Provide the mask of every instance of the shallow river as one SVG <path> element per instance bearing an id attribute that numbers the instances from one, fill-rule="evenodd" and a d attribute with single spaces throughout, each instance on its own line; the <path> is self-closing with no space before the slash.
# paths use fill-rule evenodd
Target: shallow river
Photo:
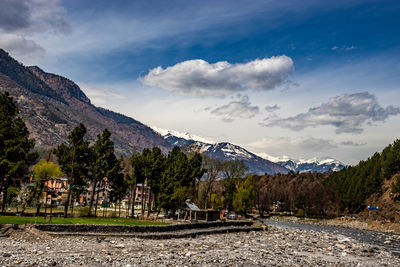
<path id="1" fill-rule="evenodd" d="M 361 242 L 365 242 L 373 245 L 382 246 L 386 248 L 392 252 L 396 256 L 400 257 L 400 235 L 373 231 L 356 229 L 337 226 L 322 225 L 301 223 L 295 222 L 285 221 L 274 219 L 264 219 L 265 224 L 277 227 L 293 229 L 307 230 L 311 230 L 321 232 L 326 232 L 346 236 L 352 238 Z"/>

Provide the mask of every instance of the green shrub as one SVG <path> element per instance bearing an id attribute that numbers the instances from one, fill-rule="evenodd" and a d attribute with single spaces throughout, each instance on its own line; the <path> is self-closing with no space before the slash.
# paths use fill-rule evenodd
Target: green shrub
<path id="1" fill-rule="evenodd" d="M 305 215 L 305 213 L 303 209 L 298 209 L 298 210 L 295 216 L 298 217 L 304 217 Z"/>

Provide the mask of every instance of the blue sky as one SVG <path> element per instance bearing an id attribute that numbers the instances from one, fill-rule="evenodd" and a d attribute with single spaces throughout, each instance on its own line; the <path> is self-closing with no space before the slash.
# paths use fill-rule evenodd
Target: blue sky
<path id="1" fill-rule="evenodd" d="M 400 33 L 400 1 L 146 1 L 68 1 L 22 0 L 17 4 L 10 0 L 0 0 L 4 12 L 2 20 L 0 12 L 0 45 L 25 64 L 35 64 L 47 71 L 63 75 L 77 82 L 95 104 L 123 113 L 152 126 L 189 132 L 219 141 L 230 141 L 258 153 L 267 153 L 275 156 L 286 155 L 298 158 L 333 156 L 351 165 L 379 150 L 399 137 Z M 5 16 L 16 10 L 21 19 Z"/>

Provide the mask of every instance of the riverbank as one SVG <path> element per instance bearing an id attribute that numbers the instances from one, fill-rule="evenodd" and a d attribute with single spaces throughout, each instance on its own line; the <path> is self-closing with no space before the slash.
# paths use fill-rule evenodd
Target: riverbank
<path id="1" fill-rule="evenodd" d="M 272 216 L 269 218 L 277 220 L 288 221 L 299 223 L 315 224 L 320 225 L 336 226 L 352 228 L 364 230 L 376 231 L 381 232 L 389 233 L 400 234 L 400 223 L 392 222 L 391 223 L 373 220 L 364 219 L 366 220 L 361 220 L 355 217 L 354 218 L 350 217 L 342 218 L 327 219 L 323 219 L 301 218 L 293 216 Z"/>
<path id="2" fill-rule="evenodd" d="M 276 266 L 354 266 L 358 264 L 369 266 L 400 266 L 400 259 L 384 248 L 357 241 L 337 234 L 295 229 L 286 229 L 269 226 L 267 231 L 263 232 L 237 233 L 209 235 L 192 238 L 161 240 L 147 240 L 136 238 L 109 237 L 105 238 L 87 237 L 53 237 L 34 228 L 15 231 L 9 237 L 0 239 L 0 266 L 11 266 L 16 265 L 27 266 L 148 266 Z"/>

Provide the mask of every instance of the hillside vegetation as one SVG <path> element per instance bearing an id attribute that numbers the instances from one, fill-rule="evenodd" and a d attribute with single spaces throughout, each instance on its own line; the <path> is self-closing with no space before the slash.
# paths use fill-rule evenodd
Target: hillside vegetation
<path id="1" fill-rule="evenodd" d="M 336 173 L 332 173 L 325 183 L 328 184 L 333 182 L 337 187 L 337 194 L 343 208 L 351 212 L 356 212 L 364 209 L 366 205 L 366 200 L 374 194 L 379 196 L 383 194 L 382 187 L 385 181 L 390 179 L 400 171 L 400 140 L 396 140 L 394 143 L 388 146 L 380 153 L 376 153 L 371 157 L 364 161 L 360 161 L 358 165 L 352 167 L 348 167 Z M 400 184 L 399 178 L 393 182 L 392 188 L 396 191 Z"/>

